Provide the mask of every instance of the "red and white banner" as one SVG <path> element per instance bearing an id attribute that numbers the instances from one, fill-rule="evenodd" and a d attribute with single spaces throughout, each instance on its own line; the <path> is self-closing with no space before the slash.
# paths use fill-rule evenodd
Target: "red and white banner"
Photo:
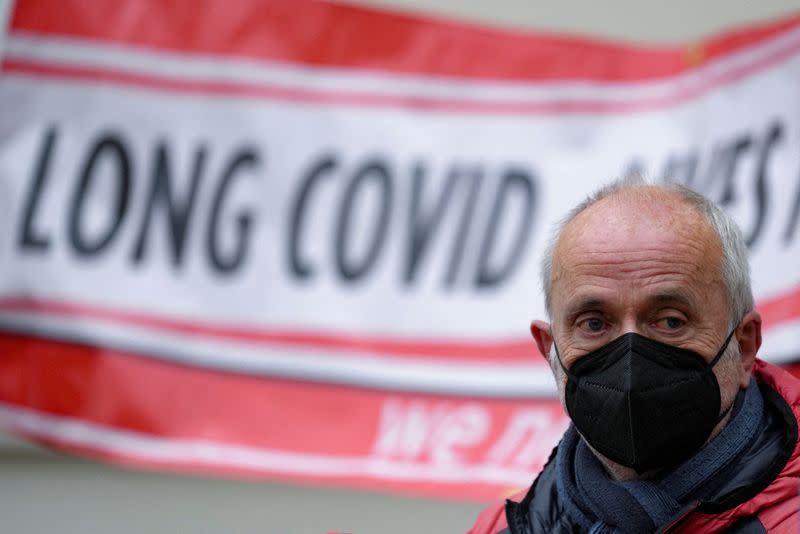
<path id="1" fill-rule="evenodd" d="M 688 184 L 719 202 L 739 221 L 750 247 L 754 288 L 766 327 L 762 358 L 787 365 L 800 358 L 800 17 L 678 48 L 646 49 L 579 39 L 511 33 L 332 4 L 301 1 L 152 0 L 108 1 L 17 0 L 10 18 L 0 77 L 0 428 L 56 446 L 128 464 L 368 487 L 464 499 L 489 499 L 529 483 L 566 425 L 548 369 L 526 334 L 531 318 L 545 318 L 537 267 L 554 221 L 601 184 L 634 168 Z"/>

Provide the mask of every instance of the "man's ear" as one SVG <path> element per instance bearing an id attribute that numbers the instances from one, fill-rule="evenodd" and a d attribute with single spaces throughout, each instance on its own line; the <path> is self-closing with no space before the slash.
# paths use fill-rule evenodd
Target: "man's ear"
<path id="1" fill-rule="evenodd" d="M 549 356 L 553 341 L 550 325 L 543 321 L 536 320 L 531 323 L 530 328 L 531 333 L 542 356 L 549 361 Z"/>
<path id="2" fill-rule="evenodd" d="M 742 374 L 740 383 L 740 387 L 744 389 L 749 385 L 755 358 L 762 342 L 761 328 L 762 324 L 761 316 L 757 310 L 753 310 L 745 315 L 737 329 L 735 336 L 736 340 L 739 344 L 741 356 Z"/>

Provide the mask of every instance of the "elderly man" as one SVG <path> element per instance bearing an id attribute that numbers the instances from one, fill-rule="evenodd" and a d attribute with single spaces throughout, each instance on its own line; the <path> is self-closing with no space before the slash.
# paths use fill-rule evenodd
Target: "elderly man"
<path id="1" fill-rule="evenodd" d="M 558 231 L 543 264 L 543 282 L 550 323 L 535 320 L 530 327 L 537 346 L 549 359 L 563 407 L 573 422 L 530 489 L 481 514 L 471 532 L 475 534 L 561 532 L 613 533 L 680 532 L 798 532 L 800 528 L 800 468 L 797 415 L 800 411 L 800 383 L 783 370 L 755 358 L 761 343 L 761 319 L 753 304 L 745 246 L 736 224 L 713 203 L 686 188 L 625 181 L 609 186 L 573 210 Z"/>

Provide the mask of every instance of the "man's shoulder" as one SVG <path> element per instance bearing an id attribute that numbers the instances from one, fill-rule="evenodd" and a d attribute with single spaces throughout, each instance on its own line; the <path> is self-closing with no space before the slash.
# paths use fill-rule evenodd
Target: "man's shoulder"
<path id="1" fill-rule="evenodd" d="M 518 525 L 529 523 L 532 512 L 540 522 L 553 523 L 557 521 L 559 517 L 549 517 L 559 510 L 555 479 L 555 461 L 556 447 L 542 470 L 535 479 L 529 489 L 520 491 L 511 496 L 503 503 L 496 503 L 483 511 L 468 534 L 495 534 L 506 531 L 509 520 Z M 546 527 L 544 531 L 549 531 Z"/>
<path id="2" fill-rule="evenodd" d="M 713 530 L 715 525 L 725 525 L 733 532 L 757 522 L 768 532 L 796 532 L 800 524 L 798 515 L 800 475 L 800 448 L 798 444 L 798 415 L 800 404 L 800 381 L 782 368 L 757 360 L 754 371 L 755 377 L 760 384 L 765 406 L 761 432 L 731 468 L 734 474 L 699 506 L 700 514 L 694 515 L 686 525 L 687 531 Z M 788 524 L 792 530 L 786 530 Z"/>
<path id="3" fill-rule="evenodd" d="M 773 389 L 796 411 L 800 406 L 800 379 L 783 368 L 760 359 L 756 359 L 754 365 L 754 375 L 759 382 L 769 385 Z"/>

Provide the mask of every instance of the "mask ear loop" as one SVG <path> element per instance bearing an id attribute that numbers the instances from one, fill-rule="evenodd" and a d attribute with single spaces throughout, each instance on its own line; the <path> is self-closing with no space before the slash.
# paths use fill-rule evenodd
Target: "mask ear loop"
<path id="1" fill-rule="evenodd" d="M 560 366 L 566 375 L 567 373 L 568 377 L 570 374 L 569 370 L 566 368 L 560 356 L 554 337 L 553 338 L 553 347 L 556 353 L 558 362 Z"/>
<path id="2" fill-rule="evenodd" d="M 712 360 L 709 364 L 709 367 L 713 368 L 722 356 L 728 346 L 730 341 L 735 333 L 738 327 L 738 323 L 736 328 L 735 326 L 727 337 L 725 341 L 719 351 Z"/>
<path id="3" fill-rule="evenodd" d="M 738 322 L 736 328 L 735 326 L 727 337 L 721 348 L 717 354 L 712 360 L 709 365 L 709 369 L 713 368 L 722 356 L 729 344 L 735 332 L 738 327 Z M 720 414 L 716 421 L 715 426 L 723 420 L 728 414 L 732 409 L 736 401 L 736 396 L 730 403 L 728 407 Z"/>

